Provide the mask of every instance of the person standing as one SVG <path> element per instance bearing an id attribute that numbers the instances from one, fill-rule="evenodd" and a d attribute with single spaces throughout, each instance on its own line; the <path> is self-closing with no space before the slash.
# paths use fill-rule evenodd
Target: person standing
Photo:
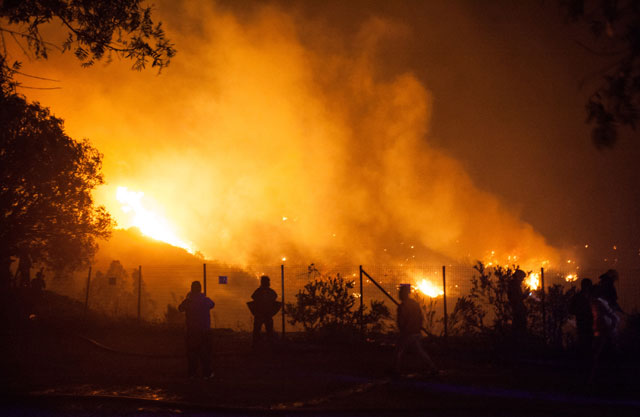
<path id="1" fill-rule="evenodd" d="M 591 305 L 591 300 L 593 288 L 593 284 L 590 278 L 585 278 L 581 280 L 581 290 L 571 298 L 569 306 L 569 312 L 575 316 L 578 341 L 578 354 L 583 362 L 588 363 L 592 349 L 593 341 L 593 317 Z"/>
<path id="2" fill-rule="evenodd" d="M 513 346 L 517 348 L 523 344 L 527 329 L 527 310 L 524 301 L 527 297 L 523 292 L 522 285 L 526 276 L 526 273 L 520 269 L 517 268 L 507 283 L 507 296 L 511 308 L 512 318 L 511 334 Z"/>
<path id="3" fill-rule="evenodd" d="M 594 337 L 593 344 L 592 362 L 591 375 L 589 379 L 590 384 L 594 383 L 599 369 L 602 362 L 609 364 L 614 358 L 615 354 L 615 343 L 616 331 L 619 320 L 619 317 L 611 307 L 605 298 L 608 294 L 601 287 L 596 285 L 592 292 L 591 303 L 590 303 L 593 319 L 593 333 Z"/>
<path id="4" fill-rule="evenodd" d="M 253 301 L 250 308 L 254 316 L 253 337 L 252 348 L 257 348 L 261 338 L 261 331 L 263 324 L 265 328 L 268 342 L 271 343 L 274 337 L 274 330 L 273 316 L 279 309 L 279 303 L 277 303 L 277 294 L 274 290 L 270 288 L 270 278 L 264 274 L 261 278 L 261 285 L 253 293 L 251 297 Z"/>
<path id="5" fill-rule="evenodd" d="M 201 366 L 202 376 L 206 379 L 212 378 L 214 375 L 211 369 L 211 346 L 210 323 L 210 310 L 214 307 L 215 303 L 209 298 L 204 295 L 199 281 L 194 281 L 191 285 L 191 290 L 179 306 L 179 311 L 184 312 L 186 319 L 186 342 L 188 365 L 188 376 L 194 379 L 197 375 L 198 363 Z"/>
<path id="6" fill-rule="evenodd" d="M 421 344 L 422 337 L 421 334 L 423 318 L 420 306 L 415 300 L 410 297 L 411 289 L 411 285 L 401 285 L 399 291 L 399 297 L 401 302 L 398 306 L 397 313 L 397 324 L 399 331 L 399 336 L 394 356 L 393 372 L 400 373 L 402 360 L 407 351 L 413 351 L 419 355 L 429 368 L 430 372 L 434 374 L 438 374 L 438 369 L 427 352 L 424 349 Z"/>

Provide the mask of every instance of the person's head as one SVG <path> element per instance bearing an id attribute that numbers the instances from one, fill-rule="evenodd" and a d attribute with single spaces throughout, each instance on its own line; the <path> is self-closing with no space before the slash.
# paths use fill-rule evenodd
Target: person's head
<path id="1" fill-rule="evenodd" d="M 191 292 L 194 293 L 200 293 L 202 290 L 201 283 L 198 281 L 193 281 L 191 285 Z"/>
<path id="2" fill-rule="evenodd" d="M 619 275 L 618 274 L 617 270 L 611 269 L 607 271 L 599 277 L 600 281 L 603 282 L 607 283 L 611 283 L 611 284 L 618 280 Z"/>
<path id="3" fill-rule="evenodd" d="M 520 282 L 522 282 L 526 276 L 526 273 L 520 269 L 518 269 L 514 272 L 513 277 L 514 279 Z"/>
<path id="4" fill-rule="evenodd" d="M 260 277 L 261 285 L 261 286 L 265 287 L 269 287 L 270 285 L 270 279 L 268 276 L 264 275 Z"/>
<path id="5" fill-rule="evenodd" d="M 399 290 L 399 297 L 401 301 L 404 301 L 408 299 L 410 295 L 411 291 L 411 285 L 409 284 L 401 284 Z"/>
<path id="6" fill-rule="evenodd" d="M 592 290 L 593 286 L 592 280 L 588 278 L 583 278 L 581 281 L 581 290 L 584 292 L 589 292 Z"/>

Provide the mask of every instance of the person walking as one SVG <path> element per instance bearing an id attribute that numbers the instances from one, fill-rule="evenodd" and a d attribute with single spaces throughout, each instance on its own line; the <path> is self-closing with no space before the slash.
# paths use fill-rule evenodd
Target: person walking
<path id="1" fill-rule="evenodd" d="M 214 375 L 211 368 L 211 351 L 210 318 L 210 311 L 216 304 L 202 293 L 201 285 L 199 281 L 194 281 L 191 285 L 191 290 L 179 306 L 179 311 L 184 312 L 186 320 L 186 342 L 188 365 L 188 376 L 194 379 L 197 375 L 198 364 L 201 367 L 202 375 L 205 379 L 211 379 Z"/>
<path id="2" fill-rule="evenodd" d="M 394 356 L 393 370 L 395 374 L 400 374 L 402 361 L 407 351 L 412 351 L 418 354 L 429 369 L 431 374 L 438 374 L 438 369 L 427 352 L 422 346 L 421 342 L 422 338 L 421 334 L 423 319 L 421 308 L 417 302 L 410 297 L 411 289 L 411 285 L 401 285 L 399 291 L 399 297 L 401 302 L 398 306 L 397 313 L 397 324 L 399 331 L 399 335 Z"/>

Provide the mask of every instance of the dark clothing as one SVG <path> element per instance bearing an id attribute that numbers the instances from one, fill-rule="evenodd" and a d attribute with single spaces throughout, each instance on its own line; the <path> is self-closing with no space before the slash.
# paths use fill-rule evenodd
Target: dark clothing
<path id="1" fill-rule="evenodd" d="M 407 298 L 398 306 L 397 313 L 397 323 L 400 334 L 395 350 L 393 367 L 395 372 L 400 372 L 400 370 L 403 358 L 408 351 L 413 351 L 418 354 L 427 365 L 431 371 L 436 371 L 436 366 L 421 344 L 421 334 L 423 318 L 420 306 L 414 299 Z"/>
<path id="2" fill-rule="evenodd" d="M 214 306 L 215 304 L 212 300 L 201 293 L 190 292 L 185 299 L 179 306 L 179 311 L 186 313 L 186 326 L 188 330 L 197 330 L 210 329 L 210 311 Z"/>
<path id="3" fill-rule="evenodd" d="M 203 294 L 199 292 L 190 292 L 185 299 L 179 306 L 179 311 L 185 312 L 186 318 L 186 341 L 188 365 L 188 373 L 190 377 L 196 376 L 198 364 L 201 363 L 202 374 L 205 378 L 211 376 L 211 347 L 210 324 L 210 310 L 214 307 L 215 303 Z"/>
<path id="4" fill-rule="evenodd" d="M 253 337 L 253 344 L 255 347 L 261 339 L 261 330 L 263 325 L 264 325 L 268 341 L 272 341 L 274 336 L 274 323 L 272 317 L 262 316 L 254 316 Z"/>
<path id="5" fill-rule="evenodd" d="M 198 363 L 200 363 L 203 377 L 207 377 L 211 375 L 211 354 L 212 350 L 211 341 L 211 337 L 209 329 L 199 331 L 195 330 L 187 331 L 186 339 L 188 366 L 188 375 L 194 378 L 197 374 Z"/>
<path id="6" fill-rule="evenodd" d="M 570 301 L 569 312 L 575 316 L 578 340 L 578 347 L 579 353 L 583 360 L 590 357 L 593 341 L 593 319 L 590 296 L 588 291 L 580 291 L 574 295 Z"/>
<path id="7" fill-rule="evenodd" d="M 397 323 L 401 338 L 414 334 L 419 334 L 421 330 L 423 317 L 421 309 L 418 303 L 410 298 L 405 300 L 398 306 L 397 313 Z"/>
<path id="8" fill-rule="evenodd" d="M 507 292 L 508 299 L 511 307 L 512 317 L 512 332 L 516 342 L 520 342 L 520 338 L 526 334 L 527 316 L 527 311 L 524 302 L 525 297 L 522 291 L 522 281 L 516 278 L 512 278 L 508 283 Z"/>
<path id="9" fill-rule="evenodd" d="M 618 298 L 616 289 L 614 283 L 613 279 L 607 278 L 603 279 L 601 278 L 600 282 L 596 286 L 595 291 L 598 296 L 606 301 L 611 309 L 617 312 L 621 312 L 622 310 L 618 303 Z"/>
<path id="10" fill-rule="evenodd" d="M 261 337 L 261 331 L 263 324 L 267 335 L 267 339 L 270 343 L 273 339 L 274 335 L 273 315 L 277 310 L 277 294 L 274 290 L 267 286 L 261 286 L 255 290 L 251 297 L 254 301 L 254 306 L 253 345 L 255 348 Z"/>
<path id="11" fill-rule="evenodd" d="M 591 303 L 589 294 L 583 291 L 580 291 L 573 296 L 570 302 L 569 308 L 569 312 L 576 317 L 576 323 L 578 334 L 586 332 L 592 332 L 593 326 L 593 319 L 591 307 Z"/>
<path id="12" fill-rule="evenodd" d="M 274 290 L 269 287 L 261 286 L 255 290 L 251 297 L 255 303 L 254 309 L 256 317 L 261 316 L 259 317 L 265 316 L 272 317 L 275 309 L 275 303 L 277 299 L 277 294 Z"/>

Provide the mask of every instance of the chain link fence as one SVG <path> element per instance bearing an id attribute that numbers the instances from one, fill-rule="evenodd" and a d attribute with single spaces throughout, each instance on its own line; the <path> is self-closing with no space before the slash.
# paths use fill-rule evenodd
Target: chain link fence
<path id="1" fill-rule="evenodd" d="M 384 302 L 395 318 L 395 302 L 400 284 L 411 284 L 425 312 L 425 328 L 430 334 L 441 335 L 447 334 L 448 315 L 454 310 L 457 300 L 472 293 L 473 279 L 480 274 L 473 266 L 449 265 L 445 266 L 423 265 L 399 266 L 367 265 L 361 267 L 357 265 L 254 265 L 243 268 L 213 264 L 162 266 L 145 265 L 139 266 L 124 266 L 115 260 L 108 267 L 98 268 L 77 276 L 72 282 L 51 289 L 82 301 L 88 309 L 98 311 L 116 317 L 131 317 L 152 322 L 182 323 L 184 318 L 177 308 L 188 292 L 192 281 L 200 281 L 205 292 L 216 304 L 211 314 L 212 327 L 246 331 L 252 328 L 252 316 L 246 304 L 259 284 L 261 275 L 268 275 L 280 301 L 295 303 L 297 294 L 312 280 L 339 276 L 353 283 L 351 291 L 356 300 L 355 307 L 362 305 L 368 308 L 374 300 Z M 541 297 L 536 308 L 545 309 L 541 316 L 546 318 L 549 309 L 544 298 L 550 287 L 557 286 L 565 292 L 573 286 L 579 287 L 579 280 L 588 276 L 595 284 L 604 271 L 582 270 L 577 275 L 574 268 L 531 271 L 526 281 L 532 286 L 545 287 L 545 292 L 530 293 L 532 297 Z M 632 270 L 619 270 L 619 280 L 616 284 L 621 306 L 628 314 L 640 310 L 640 269 Z M 274 317 L 275 329 L 289 331 L 301 330 L 300 326 L 291 326 L 282 310 Z M 387 325 L 393 327 L 393 319 Z"/>

